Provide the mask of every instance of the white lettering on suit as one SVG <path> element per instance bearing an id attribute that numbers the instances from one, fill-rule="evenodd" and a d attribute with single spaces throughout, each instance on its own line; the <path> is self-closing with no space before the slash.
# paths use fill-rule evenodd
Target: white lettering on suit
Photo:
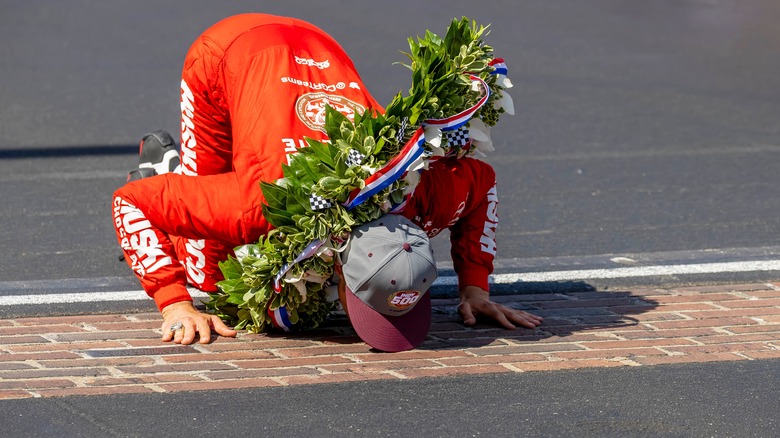
<path id="1" fill-rule="evenodd" d="M 194 96 L 190 89 L 183 79 L 181 82 L 181 101 L 180 105 L 181 111 L 181 174 L 193 176 L 197 174 L 197 165 L 196 158 L 197 154 L 195 148 L 197 145 L 195 134 L 195 126 L 193 122 L 195 109 L 194 104 Z"/>
<path id="2" fill-rule="evenodd" d="M 483 231 L 480 241 L 482 251 L 491 254 L 495 256 L 497 251 L 496 238 L 496 229 L 498 225 L 497 205 L 498 203 L 497 190 L 495 185 L 488 191 L 487 196 L 488 204 L 486 212 L 486 220 L 484 224 Z"/>
<path id="3" fill-rule="evenodd" d="M 157 236 L 150 223 L 138 208 L 116 196 L 113 202 L 113 214 L 115 225 L 120 241 L 120 245 L 125 252 L 130 261 L 131 267 L 140 277 L 144 277 L 147 273 L 152 273 L 163 267 L 173 263 L 173 259 L 164 252 Z"/>
<path id="4" fill-rule="evenodd" d="M 205 240 L 187 239 L 185 246 L 188 255 L 185 266 L 186 264 L 187 275 L 190 282 L 196 285 L 202 285 L 206 278 L 203 268 L 206 266 L 206 259 L 203 253 L 203 249 L 205 248 Z"/>

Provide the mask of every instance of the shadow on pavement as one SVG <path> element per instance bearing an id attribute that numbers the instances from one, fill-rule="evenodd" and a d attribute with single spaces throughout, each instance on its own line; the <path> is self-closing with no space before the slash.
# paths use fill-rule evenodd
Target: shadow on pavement
<path id="1" fill-rule="evenodd" d="M 133 155 L 137 155 L 140 147 L 137 145 L 115 145 L 111 146 L 107 145 L 73 146 L 64 147 L 58 146 L 48 147 L 0 149 L 0 159 L 20 159 L 43 158 L 69 158 L 85 156 Z"/>
<path id="2" fill-rule="evenodd" d="M 520 344 L 533 343 L 551 338 L 562 338 L 598 330 L 629 330 L 639 324 L 638 315 L 656 309 L 658 302 L 631 291 L 599 291 L 590 284 L 579 282 L 548 282 L 538 285 L 538 293 L 524 286 L 524 293 L 514 294 L 495 294 L 491 299 L 506 306 L 544 317 L 544 323 L 535 329 L 520 328 L 507 330 L 490 321 L 482 319 L 473 327 L 465 327 L 458 312 L 458 298 L 433 298 L 433 320 L 428 339 L 418 349 L 430 350 L 476 348 L 507 340 Z M 361 342 L 345 316 L 331 316 L 322 327 L 289 334 L 271 334 L 270 336 L 289 337 L 338 344 L 351 344 Z"/>

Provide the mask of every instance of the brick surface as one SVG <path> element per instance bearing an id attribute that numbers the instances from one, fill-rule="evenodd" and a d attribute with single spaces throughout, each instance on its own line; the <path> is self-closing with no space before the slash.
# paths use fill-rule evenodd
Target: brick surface
<path id="1" fill-rule="evenodd" d="M 335 318 L 331 326 L 292 335 L 241 333 L 235 338 L 219 338 L 208 344 L 198 344 L 183 348 L 160 341 L 160 314 L 150 312 L 121 315 L 85 315 L 0 320 L 0 399 L 127 393 L 193 391 L 375 380 L 577 369 L 591 367 L 650 366 L 679 363 L 780 359 L 780 282 L 677 288 L 639 288 L 632 290 L 496 296 L 494 300 L 544 316 L 546 322 L 537 329 L 504 330 L 484 321 L 473 327 L 464 327 L 456 313 L 457 299 L 433 300 L 437 307 L 428 339 L 416 350 L 391 354 L 374 351 L 357 338 L 345 318 Z"/>

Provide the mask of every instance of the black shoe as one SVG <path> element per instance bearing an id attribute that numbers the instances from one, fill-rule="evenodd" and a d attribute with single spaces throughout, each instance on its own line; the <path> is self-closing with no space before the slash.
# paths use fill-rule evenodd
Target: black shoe
<path id="1" fill-rule="evenodd" d="M 179 166 L 180 162 L 179 153 L 175 143 L 171 135 L 165 131 L 159 130 L 145 134 L 140 143 L 139 168 L 129 173 L 128 177 L 128 181 L 144 178 L 150 176 L 172 172 Z"/>

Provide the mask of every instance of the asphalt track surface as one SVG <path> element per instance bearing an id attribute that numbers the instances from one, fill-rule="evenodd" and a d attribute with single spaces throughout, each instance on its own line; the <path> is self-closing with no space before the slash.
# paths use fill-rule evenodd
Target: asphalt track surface
<path id="1" fill-rule="evenodd" d="M 497 152 L 487 158 L 498 170 L 502 225 L 500 230 L 500 273 L 595 269 L 616 258 L 609 267 L 626 267 L 626 260 L 651 260 L 645 266 L 711 262 L 775 261 L 780 246 L 780 4 L 773 1 L 134 2 L 4 0 L 0 16 L 0 296 L 58 292 L 72 284 L 79 290 L 99 292 L 123 284 L 122 290 L 138 289 L 126 265 L 120 263 L 109 215 L 111 194 L 136 162 L 137 141 L 149 129 L 177 131 L 180 67 L 189 43 L 206 27 L 229 14 L 254 11 L 303 17 L 334 35 L 351 55 L 368 86 L 381 103 L 408 87 L 408 71 L 391 63 L 404 60 L 405 39 L 427 29 L 442 33 L 452 17 L 467 15 L 493 27 L 488 42 L 506 59 L 515 87 L 512 92 L 518 114 L 493 131 Z M 543 373 L 517 382 L 495 376 L 494 384 L 479 379 L 434 380 L 438 394 L 453 394 L 425 405 L 423 386 L 379 388 L 398 399 L 420 407 L 417 431 L 520 436 L 507 420 L 529 410 L 539 416 L 529 418 L 531 435 L 777 436 L 777 416 L 767 406 L 778 406 L 766 382 L 776 382 L 776 362 L 656 368 L 635 371 L 589 370 L 590 379 L 578 380 L 575 373 Z M 223 402 L 215 406 L 250 404 L 270 394 L 264 391 L 165 397 L 166 408 L 155 409 L 144 397 L 129 396 L 122 401 L 171 426 L 168 436 L 184 435 L 183 421 L 165 422 L 171 405 L 178 417 L 198 410 L 195 406 L 211 407 L 210 396 Z M 656 373 L 662 384 L 635 374 L 625 382 L 636 393 L 662 393 L 621 410 L 619 395 L 605 393 L 622 373 Z M 778 269 L 660 278 L 690 282 L 763 280 L 780 277 Z M 517 408 L 490 429 L 485 413 L 457 402 L 459 393 L 474 394 L 483 404 L 497 410 L 506 402 Z M 322 387 L 281 391 L 281 412 L 321 396 Z M 676 389 L 685 387 L 691 376 L 720 375 L 719 383 L 700 386 L 690 405 Z M 50 430 L 65 435 L 98 435 L 79 420 L 55 422 Z M 598 417 L 588 399 L 606 403 L 614 396 L 611 413 L 593 429 L 573 428 Z M 343 385 L 329 388 L 334 398 L 360 400 L 353 396 L 371 385 Z M 16 426 L 41 433 L 56 417 L 21 418 Z M 62 313 L 85 310 L 85 305 L 39 305 L 24 311 Z M 399 423 L 393 416 L 377 417 L 376 423 L 361 430 L 390 432 Z M 544 395 L 564 382 L 571 384 L 565 403 Z M 356 403 L 347 423 L 358 427 L 365 403 Z M 665 414 L 671 423 L 668 429 L 642 428 Z M 33 401 L 6 403 L 6 417 L 14 406 L 48 407 Z M 335 422 L 333 412 L 314 409 L 319 422 Z M 113 304 L 89 305 L 89 311 L 111 312 Z M 584 287 L 602 287 L 601 278 L 580 283 Z M 571 414 L 572 422 L 541 424 Z M 437 254 L 446 254 L 446 240 L 439 238 Z M 92 398 L 90 410 L 111 404 Z M 446 417 L 452 429 L 437 429 Z M 225 419 L 224 428 L 241 428 Z M 424 422 L 423 412 L 439 422 Z"/>

